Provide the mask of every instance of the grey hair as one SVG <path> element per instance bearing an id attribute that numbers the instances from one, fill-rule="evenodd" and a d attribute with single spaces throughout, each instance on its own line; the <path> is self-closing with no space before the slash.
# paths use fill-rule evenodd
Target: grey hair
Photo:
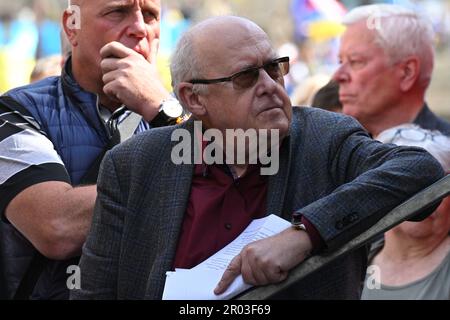
<path id="1" fill-rule="evenodd" d="M 421 128 L 420 126 L 413 124 L 404 124 L 386 130 L 379 134 L 376 139 L 384 143 L 392 143 L 397 145 L 414 146 L 423 148 L 426 150 L 437 159 L 446 172 L 450 172 L 450 137 L 446 136 L 438 131 L 433 131 Z"/>
<path id="2" fill-rule="evenodd" d="M 431 81 L 432 73 L 434 65 L 434 44 L 435 34 L 430 20 L 420 13 L 408 8 L 392 4 L 375 4 L 355 8 L 345 15 L 343 19 L 343 24 L 349 26 L 366 19 L 368 29 L 375 30 L 375 42 L 382 48 L 389 58 L 391 63 L 394 64 L 412 55 L 416 55 L 420 58 L 421 66 L 420 82 L 424 87 L 428 87 Z"/>
<path id="3" fill-rule="evenodd" d="M 172 83 L 173 90 L 177 97 L 179 92 L 179 84 L 182 82 L 189 81 L 195 78 L 200 78 L 202 68 L 199 57 L 195 49 L 194 38 L 195 27 L 186 32 L 181 38 L 178 43 L 174 53 L 171 59 L 170 69 L 171 73 Z M 194 93 L 207 92 L 207 86 L 197 84 L 193 86 Z"/>

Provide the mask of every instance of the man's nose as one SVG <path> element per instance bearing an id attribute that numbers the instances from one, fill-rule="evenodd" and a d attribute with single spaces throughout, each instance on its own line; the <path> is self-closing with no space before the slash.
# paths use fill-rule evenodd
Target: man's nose
<path id="1" fill-rule="evenodd" d="M 143 13 L 140 11 L 136 11 L 131 17 L 130 25 L 128 29 L 128 35 L 131 36 L 139 38 L 143 38 L 147 36 L 147 28 L 146 24 L 144 20 Z"/>
<path id="2" fill-rule="evenodd" d="M 332 81 L 333 80 L 338 83 L 348 82 L 350 78 L 349 73 L 347 72 L 345 64 L 342 64 L 335 72 L 332 77 Z"/>
<path id="3" fill-rule="evenodd" d="M 260 68 L 259 70 L 259 74 L 257 82 L 258 87 L 259 87 L 258 90 L 260 90 L 259 88 L 262 88 L 267 91 L 273 92 L 276 88 L 278 84 L 284 85 L 284 82 L 280 82 L 275 79 L 272 78 L 264 68 Z"/>

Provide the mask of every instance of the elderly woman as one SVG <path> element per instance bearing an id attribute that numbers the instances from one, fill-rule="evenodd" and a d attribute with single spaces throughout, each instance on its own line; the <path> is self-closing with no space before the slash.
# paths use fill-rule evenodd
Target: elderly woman
<path id="1" fill-rule="evenodd" d="M 420 222 L 405 222 L 385 233 L 384 240 L 374 244 L 372 248 L 371 259 L 367 277 L 363 289 L 362 299 L 367 300 L 390 299 L 450 299 L 450 196 L 444 199 L 436 211 L 426 219 Z M 391 128 L 381 133 L 377 138 L 381 142 L 423 147 L 437 159 L 448 173 L 450 172 L 450 139 L 438 132 L 429 131 L 410 124 Z"/>

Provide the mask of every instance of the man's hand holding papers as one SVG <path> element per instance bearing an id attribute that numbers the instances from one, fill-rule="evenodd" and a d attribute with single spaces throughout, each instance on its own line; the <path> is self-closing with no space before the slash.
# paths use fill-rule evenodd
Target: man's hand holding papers
<path id="1" fill-rule="evenodd" d="M 264 218 L 255 220 L 242 232 L 240 236 L 218 252 L 192 269 L 178 269 L 174 272 L 167 272 L 166 282 L 162 299 L 169 300 L 222 300 L 229 299 L 256 285 L 263 285 L 282 281 L 288 276 L 288 271 L 305 259 L 312 245 L 307 234 L 294 229 L 289 222 L 275 215 L 271 215 Z"/>

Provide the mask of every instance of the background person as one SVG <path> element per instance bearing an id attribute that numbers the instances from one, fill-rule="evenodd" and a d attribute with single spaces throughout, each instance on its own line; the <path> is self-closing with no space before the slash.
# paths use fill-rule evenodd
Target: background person
<path id="1" fill-rule="evenodd" d="M 450 123 L 434 115 L 425 103 L 425 95 L 431 81 L 434 64 L 434 35 L 431 23 L 422 15 L 410 9 L 401 6 L 389 4 L 378 4 L 358 7 L 352 10 L 344 17 L 343 22 L 347 27 L 341 41 L 339 56 L 341 65 L 332 78 L 339 83 L 340 100 L 343 106 L 343 113 L 354 117 L 374 136 L 387 129 L 405 123 L 415 123 L 426 129 L 438 130 L 445 134 L 450 136 Z"/>
<path id="2" fill-rule="evenodd" d="M 314 96 L 312 102 L 312 106 L 321 108 L 329 111 L 342 113 L 342 105 L 339 99 L 339 84 L 332 80 L 327 84 L 318 90 L 318 91 Z"/>
<path id="3" fill-rule="evenodd" d="M 374 273 L 368 273 L 362 296 L 362 300 L 439 300 L 450 300 L 450 196 L 445 198 L 434 213 L 421 222 L 405 222 L 385 233 L 384 241 L 377 242 L 373 245 L 369 270 L 374 266 L 378 268 L 377 273 L 381 278 L 373 277 Z M 450 174 L 450 138 L 439 133 L 423 129 L 415 125 L 407 124 L 388 129 L 380 134 L 377 139 L 383 142 L 403 145 L 423 147 L 438 160 L 446 172 Z"/>

